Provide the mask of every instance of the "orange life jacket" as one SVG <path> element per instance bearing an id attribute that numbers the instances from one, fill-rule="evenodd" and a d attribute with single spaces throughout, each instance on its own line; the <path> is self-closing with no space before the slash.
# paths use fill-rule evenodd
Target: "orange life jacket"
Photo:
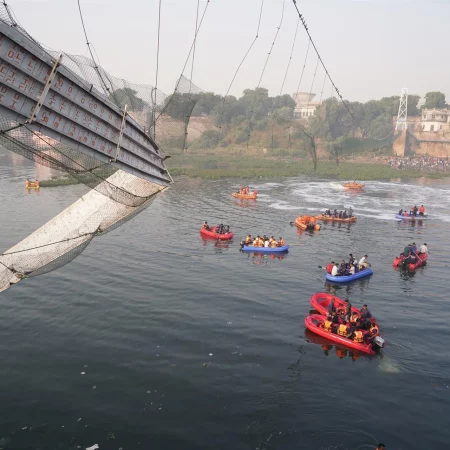
<path id="1" fill-rule="evenodd" d="M 338 329 L 337 334 L 338 332 L 338 335 L 346 337 L 348 333 L 347 326 L 343 324 L 341 324 Z"/>
<path id="2" fill-rule="evenodd" d="M 370 334 L 373 335 L 378 335 L 379 333 L 379 329 L 378 325 L 374 324 L 373 324 L 370 329 Z"/>
<path id="3" fill-rule="evenodd" d="M 275 240 L 273 240 L 271 244 L 272 249 L 273 248 L 276 248 L 277 246 L 277 241 Z"/>
<path id="4" fill-rule="evenodd" d="M 328 320 L 324 322 L 324 330 L 330 332 L 332 331 L 332 321 L 331 321 Z"/>
<path id="5" fill-rule="evenodd" d="M 285 241 L 282 239 L 281 238 L 278 242 L 279 246 L 282 247 L 285 245 Z"/>
<path id="6" fill-rule="evenodd" d="M 363 333 L 360 331 L 355 331 L 354 340 L 354 342 L 358 343 L 362 343 L 363 341 Z"/>
<path id="7" fill-rule="evenodd" d="M 425 210 L 425 209 L 422 205 L 419 209 L 419 212 L 423 213 Z"/>
<path id="8" fill-rule="evenodd" d="M 358 314 L 354 313 L 351 316 L 350 320 L 352 323 L 356 323 L 358 320 L 358 316 L 359 318 Z"/>

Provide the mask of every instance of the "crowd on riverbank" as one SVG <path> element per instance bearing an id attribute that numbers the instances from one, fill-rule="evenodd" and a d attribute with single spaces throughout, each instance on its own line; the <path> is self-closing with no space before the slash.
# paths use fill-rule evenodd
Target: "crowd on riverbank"
<path id="1" fill-rule="evenodd" d="M 411 156 L 407 157 L 396 157 L 392 156 L 386 158 L 386 162 L 390 167 L 401 170 L 412 169 L 422 171 L 450 171 L 450 162 L 448 157 L 439 157 L 427 156 L 415 157 Z"/>

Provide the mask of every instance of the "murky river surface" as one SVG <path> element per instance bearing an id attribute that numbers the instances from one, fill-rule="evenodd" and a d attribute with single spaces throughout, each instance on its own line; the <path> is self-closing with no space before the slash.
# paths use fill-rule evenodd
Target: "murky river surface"
<path id="1" fill-rule="evenodd" d="M 267 182 L 257 179 L 249 184 L 260 192 L 257 202 L 233 200 L 229 194 L 239 186 L 235 180 L 207 181 L 181 179 L 139 216 L 105 236 L 94 239 L 83 254 L 67 266 L 52 273 L 25 281 L 0 295 L 0 447 L 4 449 L 77 449 L 99 444 L 100 449 L 371 449 L 381 440 L 391 449 L 448 448 L 450 441 L 450 361 L 449 342 L 450 302 L 448 290 L 450 239 L 450 186 L 440 181 L 399 183 L 367 182 L 364 194 L 346 193 L 338 182 L 316 179 L 293 178 Z M 36 176 L 34 167 L 0 155 L 0 250 L 5 251 L 87 191 L 83 186 L 50 188 L 26 194 L 23 179 Z M 380 323 L 387 346 L 380 356 L 370 358 L 337 349 L 305 332 L 304 318 L 310 310 L 309 299 L 314 292 L 332 289 L 358 307 L 366 302 Z M 350 252 L 360 257 L 367 253 L 375 274 L 369 279 L 338 289 L 325 285 L 323 269 L 318 268 L 333 259 L 347 258 Z M 300 214 L 317 212 L 324 207 L 341 208 L 352 206 L 359 220 L 352 226 L 323 225 L 321 232 L 300 234 L 290 223 Z M 285 259 L 240 254 L 238 241 L 249 232 L 283 236 L 292 247 Z M 410 242 L 427 243 L 431 253 L 428 265 L 412 276 L 403 276 L 391 267 L 393 257 Z M 203 221 L 230 223 L 237 237 L 229 245 L 201 239 L 198 231 Z M 398 208 L 424 204 L 433 220 L 413 225 L 392 220 Z"/>

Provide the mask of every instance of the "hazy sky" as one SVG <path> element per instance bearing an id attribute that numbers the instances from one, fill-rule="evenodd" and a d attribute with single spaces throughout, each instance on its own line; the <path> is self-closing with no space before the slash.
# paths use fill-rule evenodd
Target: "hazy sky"
<path id="1" fill-rule="evenodd" d="M 402 87 L 409 87 L 409 92 L 423 95 L 430 90 L 441 90 L 450 98 L 450 74 L 448 25 L 450 21 L 450 0 L 298 0 L 297 4 L 306 19 L 313 38 L 333 78 L 345 98 L 362 101 L 400 93 Z M 85 22 L 90 40 L 94 45 L 102 65 L 112 74 L 134 82 L 154 84 L 155 74 L 158 0 L 81 0 Z M 255 37 L 261 0 L 211 0 L 198 36 L 193 80 L 202 90 L 225 94 L 240 61 Z M 231 90 L 232 95 L 240 95 L 244 89 L 256 87 L 281 18 L 282 6 L 285 1 L 284 19 L 261 85 L 269 89 L 271 95 L 277 95 L 280 91 L 292 46 L 297 19 L 292 0 L 264 0 L 264 6 L 259 36 L 249 56 L 243 65 Z M 78 12 L 77 0 L 7 0 L 18 20 L 34 38 L 55 50 L 63 50 L 69 53 L 87 55 L 87 50 Z M 186 60 L 194 35 L 197 0 L 162 0 L 162 12 L 159 86 L 166 94 L 171 92 Z M 305 30 L 299 28 L 292 61 L 283 92 L 291 94 L 296 91 L 306 52 L 307 40 Z M 310 53 L 300 90 L 310 92 L 316 60 L 314 53 Z M 320 97 L 324 76 L 323 69 L 319 69 L 312 91 Z M 331 95 L 331 86 L 327 81 L 324 91 L 324 98 Z M 200 14 L 205 7 L 207 0 L 200 0 Z M 184 75 L 190 76 L 190 63 Z"/>

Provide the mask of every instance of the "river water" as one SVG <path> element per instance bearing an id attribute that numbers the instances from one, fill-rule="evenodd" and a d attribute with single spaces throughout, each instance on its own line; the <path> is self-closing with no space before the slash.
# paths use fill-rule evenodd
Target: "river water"
<path id="1" fill-rule="evenodd" d="M 450 231 L 450 185 L 438 181 L 398 182 L 367 182 L 364 194 L 346 193 L 337 181 L 300 178 L 250 182 L 261 194 L 256 202 L 233 200 L 229 194 L 238 187 L 235 180 L 205 181 L 181 178 L 143 213 L 113 232 L 93 240 L 84 253 L 68 265 L 52 273 L 27 280 L 1 294 L 0 337 L 0 447 L 4 449 L 75 449 L 99 445 L 99 449 L 373 449 L 378 442 L 384 442 L 388 449 L 447 448 L 450 441 L 448 418 L 450 413 L 449 300 L 446 279 L 449 273 Z M 87 191 L 83 186 L 50 188 L 26 194 L 24 178 L 36 176 L 34 166 L 0 155 L 0 250 L 5 251 Z M 381 325 L 387 345 L 380 356 L 370 358 L 346 352 L 306 333 L 303 320 L 310 310 L 309 299 L 314 292 L 331 289 L 357 306 L 367 303 Z M 343 288 L 325 285 L 323 266 L 332 259 L 348 258 L 350 252 L 360 257 L 367 253 L 375 275 Z M 313 213 L 324 207 L 341 208 L 352 206 L 359 219 L 353 226 L 324 225 L 320 232 L 302 234 L 289 224 L 301 213 Z M 281 235 L 293 247 L 284 259 L 240 254 L 238 240 L 248 232 Z M 392 269 L 392 258 L 410 242 L 427 243 L 431 253 L 428 265 L 407 277 Z M 203 221 L 230 223 L 237 238 L 227 245 L 201 239 L 198 231 Z M 434 219 L 415 225 L 391 220 L 398 208 L 424 204 Z"/>

